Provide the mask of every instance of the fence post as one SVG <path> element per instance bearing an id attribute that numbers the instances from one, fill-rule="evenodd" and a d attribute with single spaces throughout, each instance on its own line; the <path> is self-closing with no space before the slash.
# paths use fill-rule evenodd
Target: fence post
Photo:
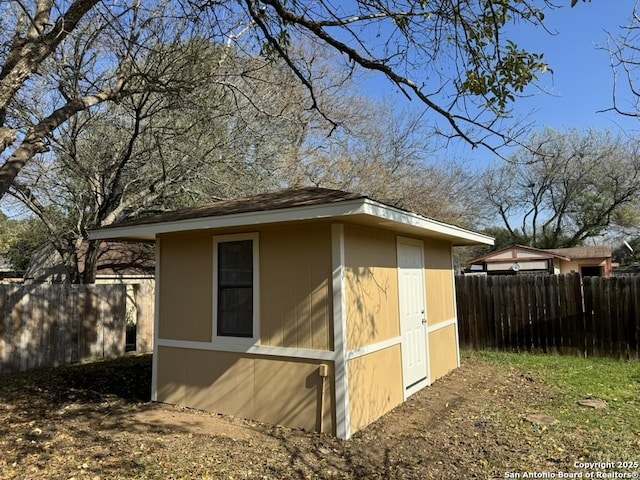
<path id="1" fill-rule="evenodd" d="M 595 348 L 594 321 L 594 316 L 593 307 L 594 303 L 593 292 L 593 286 L 592 277 L 584 277 L 582 280 L 583 293 L 584 297 L 584 333 L 585 349 L 584 356 L 587 357 L 596 356 Z"/>
<path id="2" fill-rule="evenodd" d="M 635 350 L 635 359 L 640 359 L 640 276 L 638 276 L 633 278 L 632 284 L 633 286 L 632 293 L 632 297 L 635 300 L 634 305 L 634 321 L 631 328 L 633 343 Z"/>
<path id="3" fill-rule="evenodd" d="M 136 306 L 136 350 L 138 353 L 145 352 L 149 352 L 153 350 L 154 327 L 155 317 L 154 311 L 155 307 L 154 292 L 153 284 L 140 284 L 134 286 L 134 298 Z"/>

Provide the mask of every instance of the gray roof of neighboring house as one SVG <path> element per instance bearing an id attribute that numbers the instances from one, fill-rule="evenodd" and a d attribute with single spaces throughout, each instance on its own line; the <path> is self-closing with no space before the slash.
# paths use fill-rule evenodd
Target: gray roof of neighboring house
<path id="1" fill-rule="evenodd" d="M 603 246 L 597 246 L 577 247 L 553 249 L 545 249 L 545 251 L 549 251 L 561 255 L 568 257 L 573 260 L 589 258 L 608 258 L 612 257 L 612 247 L 608 245 Z"/>
<path id="2" fill-rule="evenodd" d="M 108 277 L 112 276 L 123 277 L 153 276 L 155 271 L 155 250 L 146 245 L 136 244 L 125 244 L 113 242 L 101 242 L 97 267 L 97 275 L 101 277 Z M 24 277 L 28 280 L 61 282 L 68 281 L 69 273 L 60 255 L 51 244 L 47 243 L 34 252 Z M 84 260 L 86 252 L 86 243 L 79 250 L 80 269 L 84 269 Z"/>
<path id="3" fill-rule="evenodd" d="M 540 258 L 549 257 L 556 257 L 565 260 L 593 259 L 596 258 L 612 258 L 612 246 L 595 246 L 549 249 L 541 249 L 520 245 L 513 245 L 496 251 L 490 252 L 482 256 L 473 259 L 468 263 L 473 264 L 496 262 L 504 262 L 509 259 L 500 258 L 496 259 L 492 258 L 501 253 L 511 250 L 521 250 L 540 254 Z"/>
<path id="4" fill-rule="evenodd" d="M 504 258 L 492 258 L 500 254 L 511 250 L 531 252 L 532 253 L 538 254 L 539 258 L 554 258 L 558 257 L 567 260 L 570 258 L 560 253 L 556 253 L 550 250 L 540 249 L 522 245 L 515 244 L 495 251 L 492 251 L 479 257 L 477 257 L 469 261 L 470 264 L 483 263 L 492 263 L 490 262 L 502 263 L 508 260 Z"/>

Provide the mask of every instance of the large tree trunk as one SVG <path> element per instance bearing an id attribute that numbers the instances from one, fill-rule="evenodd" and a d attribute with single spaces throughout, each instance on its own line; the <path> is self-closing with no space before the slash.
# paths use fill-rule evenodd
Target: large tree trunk
<path id="1" fill-rule="evenodd" d="M 90 284 L 95 283 L 101 242 L 96 240 L 88 240 L 86 243 L 87 247 L 84 264 L 84 268 L 81 279 L 81 283 L 86 284 Z"/>
<path id="2" fill-rule="evenodd" d="M 54 20 L 50 18 L 54 6 L 52 0 L 38 0 L 35 15 L 31 12 L 30 25 L 26 32 L 16 31 L 14 35 L 10 50 L 0 71 L 0 119 L 3 124 L 7 106 L 29 77 L 35 72 L 45 59 L 51 55 L 62 41 L 74 30 L 80 21 L 100 0 L 77 0 L 70 4 L 68 10 Z"/>
<path id="3" fill-rule="evenodd" d="M 104 102 L 115 98 L 120 94 L 123 83 L 119 82 L 115 89 L 71 100 L 65 105 L 55 111 L 37 125 L 31 128 L 22 142 L 15 150 L 8 160 L 0 168 L 0 200 L 8 192 L 15 179 L 26 163 L 39 153 L 46 151 L 44 139 L 57 128 L 78 112 L 85 110 Z"/>

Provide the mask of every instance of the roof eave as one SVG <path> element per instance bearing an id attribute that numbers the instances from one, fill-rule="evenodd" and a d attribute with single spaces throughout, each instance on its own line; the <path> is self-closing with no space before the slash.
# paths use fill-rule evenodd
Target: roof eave
<path id="1" fill-rule="evenodd" d="M 376 202 L 369 199 L 364 200 L 366 214 L 388 221 L 379 223 L 384 226 L 400 225 L 412 227 L 416 228 L 416 234 L 420 231 L 425 232 L 435 233 L 448 238 L 454 246 L 469 246 L 482 244 L 489 245 L 493 245 L 494 241 L 493 237 L 435 220 L 424 217 L 420 215 Z"/>
<path id="2" fill-rule="evenodd" d="M 475 258 L 469 261 L 469 264 L 491 263 L 495 262 L 497 263 L 513 261 L 548 259 L 557 259 L 567 261 L 572 261 L 570 257 L 553 252 L 547 249 L 541 249 L 515 244 L 486 254 Z M 501 258 L 497 259 L 490 258 L 510 250 L 525 250 L 530 252 L 534 252 L 540 254 L 536 257 L 515 257 L 508 259 Z"/>
<path id="3" fill-rule="evenodd" d="M 216 228 L 263 225 L 273 223 L 347 217 L 362 215 L 377 218 L 379 226 L 407 228 L 417 234 L 434 233 L 451 241 L 454 246 L 475 245 L 481 244 L 494 245 L 492 237 L 434 220 L 365 198 L 359 198 L 335 203 L 293 207 L 275 210 L 245 212 L 236 214 L 173 221 L 121 227 L 108 227 L 91 231 L 90 238 L 96 240 L 109 240 L 118 239 L 122 240 L 153 241 L 157 235 L 168 233 Z"/>

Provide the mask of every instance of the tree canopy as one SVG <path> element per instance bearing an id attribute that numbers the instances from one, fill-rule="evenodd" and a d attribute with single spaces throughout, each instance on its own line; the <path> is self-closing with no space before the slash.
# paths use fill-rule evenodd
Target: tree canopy
<path id="1" fill-rule="evenodd" d="M 198 52 L 185 40 L 201 37 L 265 58 L 281 57 L 298 80 L 309 90 L 309 108 L 321 108 L 317 87 L 308 69 L 311 57 L 291 47 L 310 38 L 339 53 L 351 72 L 364 69 L 382 74 L 408 97 L 416 99 L 443 121 L 433 126 L 438 133 L 494 149 L 514 140 L 518 132 L 506 121 L 511 103 L 548 68 L 541 53 L 524 51 L 504 34 L 508 26 L 521 21 L 541 26 L 548 3 L 531 0 L 512 0 L 352 1 L 338 4 L 326 1 L 239 0 L 227 2 L 208 0 L 146 0 L 142 1 L 54 0 L 9 1 L 0 3 L 0 14 L 4 21 L 0 37 L 0 198 L 4 196 L 24 166 L 37 154 L 48 151 L 52 134 L 79 112 L 98 108 L 106 102 L 119 102 L 134 94 L 152 91 L 179 91 L 184 85 L 183 79 L 174 76 L 175 65 L 147 62 L 153 52 L 165 52 L 169 44 L 183 54 L 173 56 L 175 62 L 197 61 Z M 339 126 L 326 111 L 325 117 Z"/>
<path id="2" fill-rule="evenodd" d="M 396 112 L 393 104 L 374 101 L 342 89 L 345 81 L 339 73 L 329 68 L 330 52 L 315 48 L 314 64 L 309 66 L 323 112 L 341 123 L 338 130 L 315 109 L 308 109 L 309 94 L 283 63 L 249 56 L 229 46 L 223 46 L 204 40 L 191 40 L 177 50 L 169 44 L 163 56 L 151 51 L 148 63 L 182 81 L 181 91 L 152 91 L 133 93 L 115 103 L 106 103 L 98 109 L 79 112 L 50 136 L 50 152 L 38 155 L 26 165 L 8 193 L 38 217 L 48 231 L 49 242 L 66 265 L 71 282 L 92 283 L 100 251 L 99 242 L 87 241 L 88 230 L 111 224 L 119 218 L 208 203 L 216 199 L 239 196 L 286 186 L 310 184 L 354 191 L 443 220 L 466 224 L 472 215 L 470 207 L 458 201 L 467 194 L 470 177 L 460 166 L 427 164 L 431 139 L 419 115 L 409 112 Z M 175 51 L 184 52 L 197 42 L 197 61 L 174 62 Z"/>
<path id="3" fill-rule="evenodd" d="M 483 197 L 490 212 L 498 217 L 514 243 L 518 243 L 540 248 L 557 248 L 579 246 L 587 240 L 601 237 L 614 227 L 622 228 L 640 225 L 640 145 L 637 140 L 613 136 L 610 132 L 586 131 L 572 131 L 562 132 L 547 130 L 531 137 L 526 148 L 517 152 L 505 163 L 484 173 L 480 182 Z M 499 236 L 504 239 L 504 231 Z"/>

